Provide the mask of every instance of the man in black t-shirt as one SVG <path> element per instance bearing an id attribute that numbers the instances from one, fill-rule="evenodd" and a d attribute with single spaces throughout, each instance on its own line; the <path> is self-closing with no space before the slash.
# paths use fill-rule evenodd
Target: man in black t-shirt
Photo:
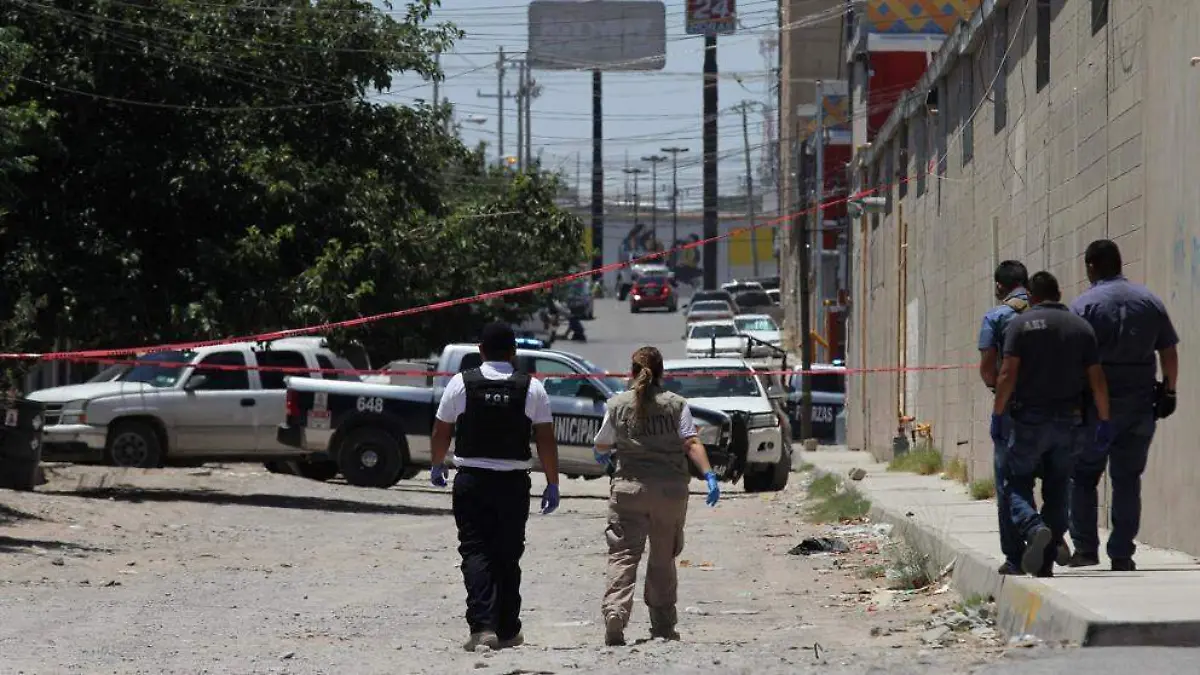
<path id="1" fill-rule="evenodd" d="M 1099 361 L 1096 337 L 1090 325 L 1063 306 L 1057 280 L 1044 270 L 1032 276 L 1028 287 L 1032 308 L 1013 318 L 1006 328 L 1001 371 L 997 381 L 990 435 L 1006 453 L 1004 488 L 1018 533 L 1027 542 L 1021 565 L 1024 572 L 1036 576 L 1052 576 L 1053 556 L 1049 554 L 1067 532 L 1070 471 L 1073 451 L 1083 443 L 1082 452 L 1102 451 L 1112 439 L 1107 386 Z M 1094 438 L 1083 438 L 1083 394 L 1089 386 L 1100 418 Z M 1042 470 L 1043 509 L 1039 514 L 1032 491 L 1039 465 Z M 1002 417 L 1007 407 L 1012 417 L 1012 430 L 1005 433 Z"/>

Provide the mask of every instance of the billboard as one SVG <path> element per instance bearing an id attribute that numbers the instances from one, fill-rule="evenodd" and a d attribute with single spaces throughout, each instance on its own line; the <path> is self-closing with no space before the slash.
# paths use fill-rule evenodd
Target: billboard
<path id="1" fill-rule="evenodd" d="M 865 24 L 869 33 L 897 35 L 948 35 L 959 22 L 968 21 L 981 4 L 979 0 L 868 0 Z"/>
<path id="2" fill-rule="evenodd" d="M 576 0 L 535 0 L 529 5 L 528 16 L 529 41 L 527 58 L 531 68 L 543 70 L 643 71 L 664 69 L 666 60 L 666 20 L 664 2 L 637 0 L 601 0 L 581 2 Z"/>
<path id="3" fill-rule="evenodd" d="M 736 29 L 736 11 L 735 0 L 687 0 L 686 7 L 686 33 L 690 35 L 714 35 L 733 34 Z"/>

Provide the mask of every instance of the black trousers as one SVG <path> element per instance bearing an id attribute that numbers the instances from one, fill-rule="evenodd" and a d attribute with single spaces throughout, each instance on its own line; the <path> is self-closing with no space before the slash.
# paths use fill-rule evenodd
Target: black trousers
<path id="1" fill-rule="evenodd" d="M 520 560 L 524 552 L 525 530 L 529 512 L 531 481 L 526 471 L 493 471 L 461 467 L 456 474 L 453 487 L 453 510 L 458 532 L 461 569 L 467 594 L 466 619 L 471 633 L 493 630 L 501 640 L 510 639 L 521 631 Z"/>

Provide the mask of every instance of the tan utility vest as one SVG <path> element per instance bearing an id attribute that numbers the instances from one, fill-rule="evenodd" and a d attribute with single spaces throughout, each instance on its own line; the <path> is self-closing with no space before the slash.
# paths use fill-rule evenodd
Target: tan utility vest
<path id="1" fill-rule="evenodd" d="M 677 480 L 684 483 L 690 480 L 688 461 L 679 432 L 680 419 L 687 404 L 687 400 L 676 394 L 656 388 L 641 418 L 635 415 L 635 391 L 626 391 L 608 400 L 607 409 L 615 430 L 616 466 L 616 477 L 636 481 Z"/>

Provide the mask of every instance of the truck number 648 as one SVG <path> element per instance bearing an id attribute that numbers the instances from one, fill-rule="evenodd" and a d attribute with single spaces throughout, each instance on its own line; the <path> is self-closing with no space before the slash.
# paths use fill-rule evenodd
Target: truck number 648
<path id="1" fill-rule="evenodd" d="M 358 397 L 357 402 L 357 410 L 361 412 L 365 412 L 382 413 L 384 408 L 383 398 L 379 397 Z"/>

